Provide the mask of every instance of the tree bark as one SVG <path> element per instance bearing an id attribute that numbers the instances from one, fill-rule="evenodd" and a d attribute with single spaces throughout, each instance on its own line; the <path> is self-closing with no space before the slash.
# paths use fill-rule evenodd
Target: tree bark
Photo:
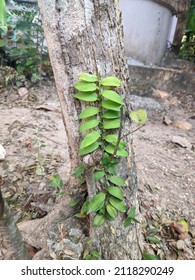
<path id="1" fill-rule="evenodd" d="M 96 74 L 100 72 L 102 77 L 109 75 L 115 75 L 122 81 L 121 94 L 125 100 L 127 111 L 131 110 L 129 102 L 128 89 L 129 78 L 128 69 L 124 55 L 123 38 L 123 31 L 121 21 L 121 14 L 118 7 L 118 0 L 79 0 L 75 1 L 65 0 L 38 0 L 40 11 L 42 18 L 44 31 L 47 42 L 56 84 L 61 106 L 63 120 L 68 141 L 69 151 L 69 155 L 71 163 L 72 171 L 77 167 L 81 160 L 78 154 L 79 143 L 80 141 L 78 116 L 82 109 L 80 102 L 74 99 L 74 84 L 78 79 L 79 74 L 83 72 L 90 72 Z M 102 259 L 140 259 L 139 243 L 136 225 L 125 228 L 123 226 L 125 215 L 118 215 L 117 219 L 112 222 L 108 222 L 96 229 L 92 229 L 92 235 L 94 243 L 100 252 Z M 126 180 L 126 186 L 124 191 L 124 195 L 128 208 L 134 207 L 138 210 L 138 202 L 136 196 L 137 184 L 136 171 L 132 146 L 132 138 L 128 134 L 130 127 L 130 122 L 127 117 L 122 133 L 123 135 L 127 135 L 125 140 L 128 145 L 129 155 L 128 159 L 121 160 L 118 170 L 118 174 Z M 70 175 L 69 186 L 73 191 L 75 187 L 75 182 Z"/>

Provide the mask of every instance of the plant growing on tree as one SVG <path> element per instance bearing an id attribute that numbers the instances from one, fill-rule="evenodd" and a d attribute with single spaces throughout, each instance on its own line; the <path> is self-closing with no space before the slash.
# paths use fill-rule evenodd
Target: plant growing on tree
<path id="1" fill-rule="evenodd" d="M 124 213 L 128 210 L 123 197 L 123 189 L 125 186 L 125 182 L 122 177 L 117 176 L 116 168 L 119 161 L 120 157 L 127 157 L 128 153 L 125 142 L 122 138 L 122 130 L 125 112 L 125 108 L 123 100 L 117 90 L 121 83 L 119 79 L 113 76 L 106 77 L 101 79 L 100 75 L 95 75 L 86 73 L 82 73 L 79 77 L 79 81 L 75 85 L 77 92 L 74 97 L 80 100 L 85 106 L 85 107 L 79 115 L 81 122 L 79 129 L 82 137 L 79 149 L 79 155 L 82 156 L 89 157 L 89 154 L 93 156 L 96 151 L 101 151 L 99 160 L 94 168 L 93 176 L 93 180 L 101 191 L 92 197 L 89 196 L 84 203 L 80 212 L 76 216 L 81 218 L 91 213 L 95 213 L 93 221 L 93 226 L 100 226 L 104 223 L 106 219 L 113 220 L 117 217 L 119 211 L 120 212 Z M 141 125 L 145 123 L 147 116 L 145 111 L 141 110 L 135 112 L 131 112 L 130 116 L 131 120 Z M 84 171 L 83 166 L 80 166 L 75 173 L 76 176 L 80 176 Z M 127 223 L 131 223 L 130 221 L 133 217 L 130 217 Z"/>

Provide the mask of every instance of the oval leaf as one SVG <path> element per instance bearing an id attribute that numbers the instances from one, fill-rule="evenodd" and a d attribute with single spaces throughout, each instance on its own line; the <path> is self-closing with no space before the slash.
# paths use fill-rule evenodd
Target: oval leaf
<path id="1" fill-rule="evenodd" d="M 83 81 L 79 81 L 81 82 L 77 82 L 74 86 L 77 90 L 87 92 L 94 91 L 98 88 L 97 87 L 95 83 L 91 83 Z"/>
<path id="2" fill-rule="evenodd" d="M 98 140 L 101 134 L 100 131 L 96 130 L 97 131 L 93 131 L 86 135 L 83 140 L 82 140 L 80 145 L 80 149 L 83 149 L 87 147 L 88 146 L 89 146 Z"/>
<path id="3" fill-rule="evenodd" d="M 124 149 L 118 149 L 116 154 L 117 156 L 128 157 L 128 152 Z M 105 151 L 110 154 L 113 154 L 115 149 L 115 146 L 113 145 L 109 145 L 105 147 Z"/>
<path id="4" fill-rule="evenodd" d="M 105 78 L 101 81 L 101 85 L 106 86 L 111 86 L 116 87 L 120 86 L 121 82 L 119 79 L 113 76 L 110 76 Z"/>
<path id="5" fill-rule="evenodd" d="M 89 201 L 88 209 L 87 213 L 95 212 L 102 208 L 104 204 L 106 196 L 104 192 L 101 192 L 97 194 L 91 201 L 90 203 Z"/>
<path id="6" fill-rule="evenodd" d="M 123 195 L 122 190 L 118 187 L 111 186 L 107 188 L 108 193 L 117 198 L 120 200 L 123 200 Z"/>
<path id="7" fill-rule="evenodd" d="M 109 134 L 104 137 L 106 138 L 104 138 L 106 142 L 110 143 L 115 146 L 116 146 L 118 139 L 118 135 L 114 134 Z M 125 142 L 122 140 L 121 139 L 118 147 L 120 149 L 125 148 Z"/>
<path id="8" fill-rule="evenodd" d="M 115 207 L 114 208 L 111 204 L 107 204 L 106 207 L 106 209 L 109 215 L 113 218 L 115 218 L 117 216 L 118 212 Z"/>
<path id="9" fill-rule="evenodd" d="M 86 147 L 87 148 L 81 149 L 79 151 L 79 155 L 81 156 L 86 155 L 94 151 L 99 147 L 100 143 L 98 142 L 96 142 L 92 144 L 91 145 Z"/>
<path id="10" fill-rule="evenodd" d="M 92 107 L 89 107 L 80 113 L 79 118 L 80 119 L 84 119 L 90 117 L 99 113 L 99 108 L 91 106 Z"/>
<path id="11" fill-rule="evenodd" d="M 124 202 L 119 200 L 120 199 L 114 198 L 116 197 L 111 197 L 109 200 L 110 204 L 114 207 L 119 211 L 124 213 L 125 211 L 126 213 L 126 206 Z"/>
<path id="12" fill-rule="evenodd" d="M 113 183 L 118 186 L 123 187 L 124 187 L 125 183 L 125 181 L 121 178 L 117 176 L 111 176 L 107 179 L 112 183 Z"/>
<path id="13" fill-rule="evenodd" d="M 120 112 L 120 105 L 118 103 L 108 100 L 106 100 L 102 102 L 102 107 L 108 109 L 113 110 L 119 112 Z"/>
<path id="14" fill-rule="evenodd" d="M 121 105 L 122 103 L 123 105 L 123 100 L 120 95 L 116 92 L 111 90 L 106 90 L 102 92 L 102 96 Z"/>
<path id="15" fill-rule="evenodd" d="M 143 260 L 159 260 L 158 256 L 156 255 L 151 254 L 147 253 L 143 253 L 142 256 Z"/>
<path id="16" fill-rule="evenodd" d="M 80 100 L 88 102 L 93 102 L 98 100 L 97 94 L 96 93 L 88 92 L 80 92 L 76 94 L 75 93 L 74 97 Z"/>
<path id="17" fill-rule="evenodd" d="M 90 120 L 81 124 L 79 129 L 80 133 L 81 133 L 95 127 L 99 124 L 100 121 L 97 119 L 94 119 Z"/>
<path id="18" fill-rule="evenodd" d="M 136 111 L 132 111 L 130 114 L 130 116 L 131 120 L 137 124 L 142 125 L 147 121 L 147 114 L 145 110 L 138 110 Z"/>
<path id="19" fill-rule="evenodd" d="M 120 112 L 115 111 L 111 110 L 106 110 L 104 114 L 103 113 L 103 118 L 109 119 L 113 119 L 121 117 L 120 116 Z"/>
<path id="20" fill-rule="evenodd" d="M 113 129 L 121 127 L 120 126 L 120 119 L 116 119 L 112 120 L 104 120 L 103 127 L 105 129 Z"/>
<path id="21" fill-rule="evenodd" d="M 83 73 L 79 76 L 79 80 L 80 79 L 87 82 L 94 82 L 98 81 L 98 77 L 95 75 L 87 73 Z"/>
<path id="22" fill-rule="evenodd" d="M 160 240 L 157 236 L 153 235 L 148 235 L 150 236 L 146 236 L 146 239 L 151 243 L 156 244 L 160 243 Z"/>
<path id="23" fill-rule="evenodd" d="M 106 174 L 104 171 L 98 171 L 94 173 L 94 177 L 95 181 L 101 180 Z"/>
<path id="24" fill-rule="evenodd" d="M 94 218 L 93 223 L 93 225 L 97 227 L 102 225 L 105 221 L 105 217 L 102 215 L 97 214 Z"/>

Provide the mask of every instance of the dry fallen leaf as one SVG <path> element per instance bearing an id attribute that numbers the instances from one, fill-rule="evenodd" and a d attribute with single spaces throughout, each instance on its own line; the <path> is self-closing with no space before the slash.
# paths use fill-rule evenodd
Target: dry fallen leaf
<path id="1" fill-rule="evenodd" d="M 179 145 L 184 148 L 191 149 L 192 149 L 192 145 L 185 137 L 177 136 L 172 136 L 171 141 L 173 143 L 175 143 Z"/>
<path id="2" fill-rule="evenodd" d="M 153 89 L 153 95 L 157 97 L 161 97 L 159 98 L 164 99 L 168 97 L 169 95 L 170 94 L 165 91 L 160 90 L 156 89 Z"/>
<path id="3" fill-rule="evenodd" d="M 163 123 L 167 125 L 170 125 L 172 123 L 172 119 L 171 121 L 167 116 L 164 116 Z"/>
<path id="4" fill-rule="evenodd" d="M 179 128 L 183 130 L 188 130 L 192 129 L 192 125 L 188 122 L 179 120 L 173 120 L 171 124 L 173 126 Z"/>

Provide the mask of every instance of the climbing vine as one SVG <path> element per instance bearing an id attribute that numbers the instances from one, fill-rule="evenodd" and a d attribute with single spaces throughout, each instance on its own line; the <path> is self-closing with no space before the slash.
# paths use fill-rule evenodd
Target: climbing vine
<path id="1" fill-rule="evenodd" d="M 79 76 L 79 80 L 75 85 L 77 92 L 74 96 L 75 98 L 80 100 L 85 107 L 79 115 L 80 125 L 79 130 L 82 136 L 79 148 L 79 155 L 85 157 L 93 154 L 99 150 L 102 152 L 100 159 L 93 168 L 93 180 L 101 191 L 100 191 L 92 197 L 88 197 L 82 207 L 80 212 L 76 216 L 81 218 L 86 216 L 87 214 L 94 213 L 93 224 L 95 226 L 100 226 L 104 223 L 106 219 L 113 220 L 117 217 L 118 212 L 126 212 L 127 208 L 123 198 L 123 189 L 125 186 L 125 182 L 122 177 L 117 176 L 116 167 L 119 161 L 120 157 L 127 157 L 128 153 L 125 142 L 122 138 L 122 130 L 124 119 L 125 108 L 123 100 L 119 93 L 117 92 L 117 88 L 121 85 L 121 81 L 117 77 L 111 76 L 101 79 L 100 75 L 95 75 L 87 73 L 83 73 Z M 140 110 L 135 112 L 131 112 L 130 117 L 133 121 L 139 124 L 143 124 L 146 120 L 147 117 L 145 111 Z M 79 166 L 74 174 L 81 175 L 85 172 L 85 168 L 83 166 Z"/>

